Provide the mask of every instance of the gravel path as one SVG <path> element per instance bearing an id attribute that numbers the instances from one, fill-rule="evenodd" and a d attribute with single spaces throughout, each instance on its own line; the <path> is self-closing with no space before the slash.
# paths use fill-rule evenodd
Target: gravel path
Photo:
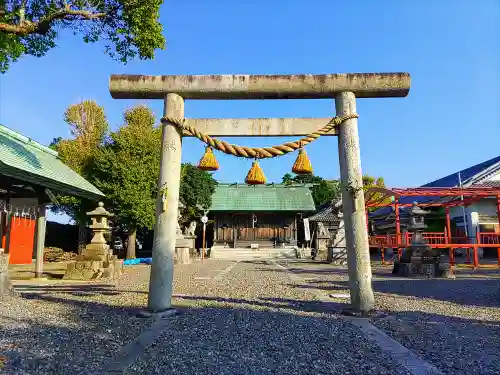
<path id="1" fill-rule="evenodd" d="M 373 267 L 374 276 L 373 283 L 376 294 L 377 308 L 390 314 L 388 319 L 375 320 L 373 324 L 429 362 L 433 364 L 446 374 L 462 375 L 479 374 L 484 375 L 500 373 L 500 270 L 483 270 L 475 272 L 470 270 L 457 270 L 457 280 L 435 279 L 410 279 L 393 277 L 387 267 Z M 310 262 L 289 262 L 288 267 L 296 274 L 305 279 L 303 283 L 293 283 L 292 287 L 307 290 L 318 290 L 327 294 L 348 293 L 346 269 Z M 332 298 L 337 304 L 348 303 L 345 299 Z"/>
<path id="2" fill-rule="evenodd" d="M 96 374 L 106 360 L 113 357 L 121 347 L 132 340 L 151 324 L 151 320 L 136 318 L 137 309 L 146 306 L 149 275 L 149 266 L 126 267 L 125 275 L 115 282 L 63 283 L 48 282 L 35 286 L 25 281 L 15 281 L 16 289 L 21 291 L 21 297 L 6 297 L 0 300 L 0 374 Z M 205 277 L 211 272 L 198 261 L 190 265 L 177 267 L 175 277 L 175 292 L 186 293 L 194 293 L 204 281 L 197 281 L 196 277 Z M 227 266 L 227 262 L 213 262 L 213 271 Z"/>
<path id="3" fill-rule="evenodd" d="M 178 305 L 187 308 L 181 315 L 174 317 L 164 333 L 125 374 L 171 374 L 381 374 L 409 374 L 406 370 L 381 355 L 379 349 L 362 335 L 359 330 L 344 320 L 321 310 L 325 308 L 309 291 L 289 287 L 290 281 L 286 273 L 276 271 L 275 266 L 259 263 L 240 262 L 230 273 L 217 280 L 211 280 L 193 296 L 186 296 L 178 300 Z"/>
<path id="4" fill-rule="evenodd" d="M 346 271 L 340 268 L 304 261 L 280 261 L 302 279 L 291 279 L 288 273 L 274 265 L 263 262 L 232 262 L 220 260 L 208 260 L 176 267 L 174 282 L 174 303 L 183 313 L 166 321 L 166 329 L 153 346 L 146 350 L 132 366 L 127 369 L 126 374 L 212 374 L 409 374 L 406 370 L 393 361 L 355 327 L 332 312 L 349 302 L 344 298 L 332 298 L 330 303 L 319 301 L 318 292 L 327 294 L 348 292 Z M 30 286 L 24 281 L 16 282 L 22 296 L 4 298 L 0 303 L 0 374 L 100 374 L 106 363 L 153 324 L 153 320 L 136 318 L 136 311 L 146 305 L 149 276 L 149 266 L 126 267 L 126 273 L 115 282 L 70 283 Z M 390 318 L 374 320 L 373 324 L 447 374 L 498 374 L 500 367 L 500 312 L 497 294 L 500 282 L 499 273 L 494 271 L 477 273 L 461 271 L 456 280 L 414 280 L 395 278 L 388 275 L 388 269 L 374 268 L 374 285 L 377 296 L 377 308 L 387 311 Z"/>

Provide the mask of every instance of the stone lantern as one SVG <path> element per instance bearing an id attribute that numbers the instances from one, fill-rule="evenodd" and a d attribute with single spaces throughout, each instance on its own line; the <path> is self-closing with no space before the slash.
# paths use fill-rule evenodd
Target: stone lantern
<path id="1" fill-rule="evenodd" d="M 108 222 L 108 218 L 114 216 L 114 215 L 106 210 L 103 203 L 99 202 L 97 208 L 92 211 L 85 213 L 91 220 L 91 225 L 88 226 L 92 231 L 92 235 L 91 244 L 100 245 L 104 245 L 103 248 L 107 247 L 109 250 L 109 245 L 107 245 L 104 237 L 104 233 L 110 230 Z"/>
<path id="2" fill-rule="evenodd" d="M 448 262 L 444 261 L 438 249 L 433 248 L 427 242 L 423 236 L 422 232 L 427 226 L 424 221 L 424 216 L 430 212 L 419 208 L 416 201 L 414 202 L 409 213 L 409 222 L 408 229 L 413 235 L 411 244 L 404 249 L 400 260 L 394 263 L 393 273 L 401 276 L 422 275 L 429 277 L 437 277 L 441 276 L 448 277 L 455 277 Z"/>
<path id="3" fill-rule="evenodd" d="M 89 244 L 87 244 L 84 251 L 76 259 L 76 261 L 69 264 L 65 274 L 64 279 L 88 280 L 91 279 L 108 278 L 118 276 L 123 273 L 123 262 L 119 260 L 116 255 L 113 255 L 111 250 L 104 237 L 104 233 L 110 230 L 108 219 L 114 215 L 105 209 L 103 203 L 99 202 L 97 208 L 92 211 L 85 213 L 90 217 L 91 221 L 89 227 L 92 231 L 92 238 Z"/>

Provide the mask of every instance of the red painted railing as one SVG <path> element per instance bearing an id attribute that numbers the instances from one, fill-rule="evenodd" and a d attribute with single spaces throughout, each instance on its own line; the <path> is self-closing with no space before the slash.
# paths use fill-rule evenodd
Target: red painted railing
<path id="1" fill-rule="evenodd" d="M 497 248 L 498 264 L 500 268 L 500 233 L 495 233 L 477 232 L 475 238 L 465 237 L 466 236 L 456 237 L 447 237 L 445 232 L 424 232 L 422 235 L 429 245 L 435 248 L 449 248 L 450 264 L 455 265 L 454 253 L 454 249 L 462 248 L 466 249 L 466 258 L 465 263 L 470 264 L 472 260 L 474 268 L 479 266 L 478 248 Z M 399 259 L 403 248 L 411 244 L 414 234 L 406 232 L 406 233 L 397 235 L 393 234 L 374 236 L 369 236 L 369 241 L 370 247 L 376 247 L 381 249 L 381 260 L 382 264 L 386 263 L 384 257 L 384 250 L 390 248 L 396 249 L 398 254 Z M 471 258 L 471 248 L 472 250 L 472 259 Z"/>

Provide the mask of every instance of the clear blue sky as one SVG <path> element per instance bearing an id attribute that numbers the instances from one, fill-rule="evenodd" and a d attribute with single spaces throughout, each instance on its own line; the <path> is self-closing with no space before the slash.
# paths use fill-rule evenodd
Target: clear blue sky
<path id="1" fill-rule="evenodd" d="M 419 185 L 498 155 L 500 148 L 500 0 L 440 0 L 371 0 L 345 1 L 317 0 L 308 2 L 295 0 L 254 1 L 218 0 L 166 0 L 161 10 L 161 20 L 168 43 L 167 50 L 158 52 L 154 61 L 134 61 L 124 66 L 104 56 L 102 44 L 87 45 L 69 32 L 62 35 L 56 48 L 42 58 L 25 58 L 14 64 L 8 72 L 0 77 L 0 122 L 46 145 L 56 136 L 69 137 L 69 131 L 62 118 L 65 107 L 84 99 L 93 99 L 105 107 L 112 128 L 116 129 L 122 121 L 123 109 L 135 105 L 134 101 L 112 99 L 108 90 L 109 74 L 217 74 L 248 73 L 263 74 L 377 72 L 405 71 L 412 75 L 412 86 L 408 98 L 358 100 L 358 106 L 363 173 L 385 177 L 387 185 L 401 187 Z M 187 101 L 186 117 L 326 117 L 334 115 L 334 103 L 330 100 L 287 101 Z M 331 137 L 316 142 L 307 149 L 317 175 L 327 178 L 337 178 L 339 174 L 336 139 Z M 251 162 L 217 154 L 222 169 L 214 176 L 221 181 L 243 181 Z M 291 169 L 295 155 L 262 162 L 269 181 L 280 181 L 282 175 Z M 203 146 L 193 138 L 184 142 L 183 161 L 197 162 L 203 152 Z M 285 140 L 273 138 L 250 139 L 231 139 L 247 145 L 270 145 Z M 161 118 L 161 101 L 147 102 Z"/>

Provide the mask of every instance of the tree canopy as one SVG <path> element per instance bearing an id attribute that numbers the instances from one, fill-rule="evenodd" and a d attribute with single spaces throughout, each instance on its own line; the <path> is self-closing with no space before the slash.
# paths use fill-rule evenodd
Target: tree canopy
<path id="1" fill-rule="evenodd" d="M 44 56 L 48 51 L 56 46 L 56 41 L 62 30 L 69 29 L 76 35 L 81 35 L 85 43 L 92 43 L 101 40 L 105 40 L 105 52 L 114 59 L 125 63 L 137 56 L 141 59 L 153 59 L 156 49 L 165 49 L 165 39 L 162 33 L 162 26 L 159 22 L 159 10 L 164 0 L 17 0 L 0 0 L 0 73 L 7 71 L 11 63 L 16 61 L 24 55 L 39 57 Z"/>
<path id="2" fill-rule="evenodd" d="M 319 176 L 311 175 L 294 175 L 287 173 L 282 177 L 282 182 L 286 184 L 300 183 L 301 184 L 314 184 L 311 190 L 314 202 L 316 206 L 320 206 L 324 204 L 328 203 L 337 198 L 340 197 L 340 183 L 336 180 L 326 180 Z"/>
<path id="3" fill-rule="evenodd" d="M 115 220 L 128 235 L 127 258 L 135 258 L 135 246 L 137 229 L 152 229 L 154 224 L 157 188 L 156 184 L 159 172 L 161 147 L 160 142 L 160 129 L 155 126 L 155 116 L 149 108 L 143 106 L 139 106 L 128 110 L 124 114 L 124 125 L 115 132 L 111 133 L 105 145 L 97 150 L 92 165 L 91 175 L 96 186 L 101 189 L 106 196 L 108 207 L 115 215 Z"/>
<path id="4" fill-rule="evenodd" d="M 282 177 L 282 182 L 286 184 L 300 183 L 301 184 L 311 184 L 315 185 L 311 189 L 313 198 L 316 206 L 320 206 L 340 197 L 341 195 L 340 184 L 340 180 L 326 180 L 319 176 L 311 175 L 294 175 L 287 173 Z M 385 187 L 385 183 L 383 177 L 375 177 L 367 175 L 363 175 L 363 190 L 365 192 L 372 187 Z M 378 193 L 372 196 L 372 200 L 378 200 L 382 198 L 382 194 Z M 390 198 L 385 198 L 379 203 L 385 203 L 390 202 Z"/>
<path id="5" fill-rule="evenodd" d="M 64 114 L 64 120 L 69 126 L 73 139 L 62 139 L 62 137 L 54 138 L 50 145 L 50 147 L 57 151 L 62 161 L 89 181 L 93 181 L 89 168 L 92 164 L 96 152 L 102 145 L 108 130 L 108 124 L 105 113 L 103 108 L 94 101 L 87 100 L 82 102 L 68 107 Z M 94 208 L 96 204 L 85 199 L 73 196 L 59 195 L 58 197 L 59 205 L 51 207 L 53 212 L 66 214 L 74 220 L 79 226 L 79 251 L 83 250 L 86 242 L 87 228 L 86 230 L 87 220 L 86 212 Z"/>
<path id="6" fill-rule="evenodd" d="M 198 219 L 200 213 L 198 207 L 198 205 L 208 209 L 211 205 L 212 201 L 212 196 L 215 190 L 217 183 L 210 173 L 199 169 L 195 166 L 186 162 L 184 165 L 182 163 L 180 193 L 180 200 L 185 206 L 185 207 L 182 213 L 184 223 L 185 222 Z"/>
<path id="7" fill-rule="evenodd" d="M 92 163 L 96 151 L 102 146 L 109 128 L 104 108 L 100 106 L 93 100 L 87 100 L 82 102 L 68 107 L 64 114 L 64 120 L 68 125 L 73 138 L 69 139 L 62 139 L 62 137 L 54 138 L 49 146 L 59 153 L 59 157 L 72 169 L 86 178 L 90 178 L 88 168 Z M 74 215 L 67 213 L 71 216 Z"/>
<path id="8" fill-rule="evenodd" d="M 85 102 L 69 107 L 64 116 L 74 138 L 67 140 L 55 138 L 51 146 L 60 152 L 61 159 L 95 185 L 106 195 L 106 208 L 115 214 L 114 221 L 115 225 L 128 234 L 127 258 L 135 258 L 135 242 L 137 230 L 152 229 L 155 221 L 155 215 L 157 191 L 157 184 L 160 166 L 161 140 L 161 128 L 155 125 L 156 120 L 152 111 L 144 106 L 137 106 L 124 112 L 124 124 L 116 131 L 109 133 L 104 110 L 93 101 Z M 186 163 L 181 168 L 180 200 L 186 206 L 181 213 L 183 222 L 199 219 L 200 214 L 198 205 L 208 208 L 211 204 L 211 199 L 217 183 L 209 173 L 198 169 L 193 165 Z M 89 207 L 88 202 L 74 197 L 64 197 L 59 198 L 61 205 L 55 209 L 67 214 L 79 223 L 87 223 L 85 212 L 96 207 Z"/>
<path id="9" fill-rule="evenodd" d="M 385 183 L 383 177 L 375 177 L 367 175 L 363 175 L 363 191 L 366 193 L 370 188 L 374 187 L 378 187 L 385 188 Z M 380 193 L 376 193 L 371 196 L 370 201 L 377 201 L 382 204 L 387 203 L 391 201 L 390 197 L 383 198 L 383 195 Z M 371 207 L 368 211 L 374 211 L 380 207 Z"/>
<path id="10" fill-rule="evenodd" d="M 108 206 L 116 216 L 116 220 L 128 230 L 134 230 L 138 228 L 147 228 L 152 229 L 154 222 L 156 195 L 156 182 L 158 178 L 160 154 L 160 129 L 155 126 L 155 116 L 148 107 L 139 106 L 126 111 L 124 115 L 125 124 L 115 132 L 111 133 L 108 142 L 98 150 L 93 161 L 91 174 L 93 181 L 98 188 L 102 190 L 109 202 Z"/>

